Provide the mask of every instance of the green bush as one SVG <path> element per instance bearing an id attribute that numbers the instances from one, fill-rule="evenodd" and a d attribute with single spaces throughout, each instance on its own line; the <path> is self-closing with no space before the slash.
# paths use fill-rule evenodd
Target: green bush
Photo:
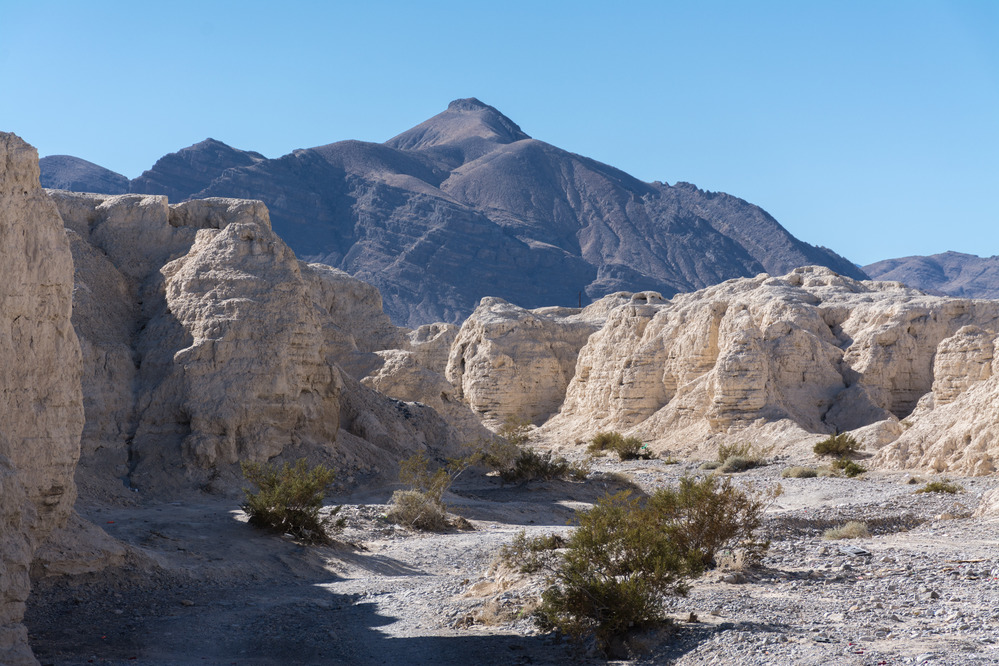
<path id="1" fill-rule="evenodd" d="M 265 463 L 241 462 L 243 476 L 258 487 L 257 493 L 245 488 L 246 501 L 240 506 L 249 516 L 250 524 L 279 531 L 312 543 L 330 543 L 328 531 L 337 526 L 335 516 L 340 507 L 335 508 L 325 517 L 321 515 L 323 501 L 334 479 L 334 472 L 323 465 L 309 467 L 305 459 L 300 459 L 293 465 L 287 462 L 281 467 Z"/>
<path id="2" fill-rule="evenodd" d="M 756 459 L 737 456 L 731 456 L 722 464 L 716 468 L 718 472 L 728 474 L 742 472 L 756 467 L 760 463 Z"/>
<path id="3" fill-rule="evenodd" d="M 785 468 L 781 473 L 782 478 L 812 478 L 818 476 L 818 471 L 814 468 L 802 466 L 794 466 L 796 467 Z"/>
<path id="4" fill-rule="evenodd" d="M 620 460 L 647 459 L 653 459 L 654 455 L 637 437 L 625 437 L 620 433 L 611 431 L 597 433 L 592 439 L 587 451 L 595 455 L 602 455 L 608 452 L 614 452 L 618 454 Z"/>
<path id="5" fill-rule="evenodd" d="M 740 546 L 747 554 L 747 561 L 756 561 L 769 545 L 755 537 L 768 502 L 779 494 L 780 488 L 765 494 L 748 493 L 732 486 L 730 480 L 711 476 L 701 480 L 683 477 L 676 488 L 661 489 L 649 498 L 633 498 L 627 491 L 603 498 L 592 510 L 579 514 L 578 524 L 558 557 L 539 560 L 550 569 L 548 585 L 536 614 L 540 626 L 578 637 L 592 633 L 605 652 L 613 640 L 633 630 L 659 624 L 665 619 L 666 595 L 686 594 L 688 580 L 713 564 L 715 554 L 723 547 Z"/>
<path id="6" fill-rule="evenodd" d="M 700 572 L 697 558 L 686 558 L 680 549 L 660 532 L 647 504 L 625 492 L 603 498 L 595 507 L 579 516 L 579 524 L 568 540 L 566 549 L 552 573 L 535 616 L 542 629 L 556 629 L 577 639 L 592 633 L 605 652 L 614 638 L 624 635 L 631 629 L 654 625 L 665 621 L 665 595 L 685 595 L 688 588 L 686 580 Z"/>
<path id="7" fill-rule="evenodd" d="M 832 468 L 843 472 L 848 477 L 853 478 L 868 471 L 866 468 L 844 457 L 837 460 L 831 463 Z"/>
<path id="8" fill-rule="evenodd" d="M 527 537 L 526 530 L 520 530 L 511 542 L 501 547 L 499 555 L 502 561 L 523 573 L 533 573 L 546 568 L 550 568 L 554 552 L 565 545 L 566 539 L 560 535 L 551 533 L 533 537 Z"/>
<path id="9" fill-rule="evenodd" d="M 661 530 L 679 545 L 683 553 L 698 556 L 701 563 L 708 568 L 715 566 L 715 554 L 723 548 L 741 547 L 745 552 L 745 561 L 753 563 L 759 560 L 769 547 L 769 542 L 758 540 L 756 534 L 762 524 L 765 509 L 783 491 L 780 486 L 762 493 L 744 491 L 733 485 L 730 478 L 712 476 L 700 479 L 682 476 L 677 486 L 660 489 L 648 499 L 657 516 Z"/>
<path id="10" fill-rule="evenodd" d="M 735 473 L 744 471 L 760 466 L 763 461 L 763 454 L 757 452 L 751 443 L 739 443 L 737 444 L 723 444 L 719 445 L 717 460 L 701 465 L 702 469 L 716 469 L 721 473 Z"/>
<path id="11" fill-rule="evenodd" d="M 841 456 L 846 456 L 858 452 L 862 447 L 854 438 L 847 434 L 842 433 L 830 437 L 817 443 L 813 447 L 813 451 L 816 455 Z"/>
<path id="12" fill-rule="evenodd" d="M 731 457 L 751 458 L 752 444 L 746 443 L 724 444 L 719 444 L 717 459 L 718 463 L 725 463 Z"/>
<path id="13" fill-rule="evenodd" d="M 555 456 L 549 451 L 539 452 L 532 449 L 522 449 L 515 460 L 511 468 L 500 471 L 500 477 L 505 482 L 516 482 L 527 483 L 534 480 L 548 480 L 559 479 L 580 481 L 585 479 L 589 472 L 588 466 L 584 463 L 570 463 L 564 456 Z"/>
<path id="14" fill-rule="evenodd" d="M 963 487 L 946 479 L 928 482 L 923 488 L 921 488 L 915 491 L 917 493 L 941 493 L 956 494 L 964 491 Z"/>

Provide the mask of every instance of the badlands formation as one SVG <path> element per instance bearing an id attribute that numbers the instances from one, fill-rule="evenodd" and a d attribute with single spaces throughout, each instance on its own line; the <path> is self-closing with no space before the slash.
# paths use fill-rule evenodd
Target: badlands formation
<path id="1" fill-rule="evenodd" d="M 12 134 L 0 136 L 0 359 L 3 430 L 0 434 L 0 663 L 33 664 L 23 617 L 30 576 L 54 599 L 71 581 L 143 562 L 149 571 L 166 571 L 177 554 L 155 555 L 152 536 L 113 538 L 88 521 L 108 510 L 150 521 L 168 503 L 213 502 L 215 521 L 236 505 L 241 483 L 237 462 L 306 458 L 335 467 L 343 496 L 380 492 L 395 479 L 399 461 L 419 451 L 441 461 L 513 417 L 534 423 L 533 442 L 579 456 L 586 440 L 601 429 L 637 436 L 664 458 L 712 459 L 722 443 L 751 443 L 777 457 L 807 459 L 816 440 L 847 430 L 866 446 L 872 471 L 994 477 L 999 462 L 999 302 L 931 296 L 898 283 L 853 280 L 822 267 L 801 267 L 781 276 L 740 278 L 667 300 L 656 292 L 612 293 L 583 308 L 522 308 L 498 298 L 485 298 L 461 326 L 441 322 L 411 330 L 394 326 L 384 313 L 378 290 L 332 267 L 301 262 L 271 228 L 267 208 L 258 201 L 214 198 L 170 204 L 165 196 L 80 194 L 40 188 L 36 151 Z M 979 505 L 979 521 L 994 518 L 999 508 L 994 491 Z M 475 524 L 487 534 L 504 513 L 493 507 Z M 218 539 L 231 538 L 232 526 L 222 520 Z M 552 511 L 567 511 L 549 492 Z M 597 499 L 583 493 L 577 506 Z"/>

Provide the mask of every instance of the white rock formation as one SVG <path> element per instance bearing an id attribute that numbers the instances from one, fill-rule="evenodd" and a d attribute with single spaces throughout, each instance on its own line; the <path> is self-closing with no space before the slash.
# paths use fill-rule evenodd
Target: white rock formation
<path id="1" fill-rule="evenodd" d="M 21 620 L 29 590 L 29 567 L 34 550 L 50 532 L 67 522 L 76 494 L 72 473 L 78 458 L 84 413 L 80 386 L 81 354 L 71 321 L 73 267 L 70 250 L 59 214 L 40 186 L 37 151 L 13 134 L 0 133 L 0 425 L 0 635 L 0 664 L 13 665 L 37 663 L 31 653 Z"/>
<path id="2" fill-rule="evenodd" d="M 77 259 L 77 310 L 73 317 L 87 357 L 84 378 L 88 419 L 80 477 L 85 488 L 120 476 L 141 490 L 168 493 L 176 487 L 204 483 L 210 468 L 224 467 L 240 460 L 265 460 L 283 453 L 311 454 L 337 462 L 348 460 L 359 471 L 378 469 L 388 474 L 402 453 L 420 448 L 443 450 L 456 447 L 461 437 L 427 406 L 404 406 L 358 384 L 341 366 L 361 375 L 384 364 L 374 352 L 389 346 L 410 347 L 409 331 L 392 326 L 382 311 L 377 290 L 331 268 L 302 263 L 271 229 L 266 208 L 260 202 L 228 199 L 196 200 L 170 206 L 164 197 L 88 195 L 51 191 L 64 217 Z"/>
<path id="3" fill-rule="evenodd" d="M 903 430 L 893 423 L 912 412 L 920 398 L 934 388 L 934 362 L 939 344 L 964 329 L 945 349 L 970 349 L 966 361 L 940 359 L 944 369 L 961 367 L 960 373 L 981 376 L 985 353 L 980 340 L 999 329 L 999 303 L 933 297 L 895 283 L 860 282 L 840 276 L 825 268 L 805 267 L 784 276 L 733 280 L 659 304 L 631 303 L 617 307 L 581 351 L 560 413 L 545 425 L 541 433 L 580 440 L 606 429 L 628 431 L 659 448 L 687 454 L 700 449 L 709 455 L 720 439 L 759 439 L 761 444 L 787 445 L 815 441 L 815 434 L 866 427 L 865 440 L 884 446 Z M 965 380 L 946 380 L 938 373 L 938 387 L 951 392 Z"/>
<path id="4" fill-rule="evenodd" d="M 510 418 L 523 419 L 539 424 L 559 409 L 575 367 L 578 352 L 592 333 L 598 329 L 610 306 L 631 298 L 662 302 L 661 296 L 648 292 L 634 297 L 621 293 L 608 296 L 582 310 L 570 308 L 543 308 L 527 310 L 497 298 L 483 298 L 478 307 L 463 324 L 452 346 L 445 373 L 447 380 L 455 387 L 457 398 L 467 403 L 487 424 L 498 425 Z"/>

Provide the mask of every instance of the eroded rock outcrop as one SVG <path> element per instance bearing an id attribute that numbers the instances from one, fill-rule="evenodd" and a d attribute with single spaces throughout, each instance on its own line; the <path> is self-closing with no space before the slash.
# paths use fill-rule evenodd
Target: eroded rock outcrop
<path id="1" fill-rule="evenodd" d="M 40 186 L 37 151 L 13 134 L 0 133 L 0 424 L 0 638 L 0 664 L 36 664 L 28 646 L 26 629 L 20 624 L 29 590 L 29 568 L 34 550 L 49 533 L 66 522 L 77 494 L 72 475 L 78 458 L 84 413 L 80 386 L 81 354 L 71 321 L 73 267 L 70 251 L 59 213 Z"/>
<path id="2" fill-rule="evenodd" d="M 920 399 L 936 387 L 948 396 L 983 375 L 989 345 L 982 342 L 999 331 L 999 303 L 933 297 L 895 283 L 859 282 L 819 267 L 805 267 L 782 277 L 761 276 L 731 281 L 660 304 L 631 303 L 614 308 L 603 327 L 583 346 L 560 413 L 544 426 L 544 433 L 583 439 L 604 428 L 628 431 L 660 448 L 689 454 L 700 447 L 710 451 L 718 439 L 735 437 L 787 443 L 814 440 L 814 434 L 864 428 L 870 444 L 882 446 L 903 432 L 896 422 L 912 413 Z"/>
<path id="3" fill-rule="evenodd" d="M 356 379 L 384 363 L 375 353 L 387 346 L 409 346 L 409 331 L 393 326 L 383 312 L 377 290 L 326 266 L 304 264 L 271 229 L 267 209 L 261 202 L 232 199 L 194 200 L 171 206 L 164 197 L 137 195 L 107 196 L 50 192 L 61 209 L 77 258 L 77 311 L 73 317 L 86 354 L 85 391 L 88 395 L 82 484 L 119 476 L 142 491 L 169 492 L 173 488 L 206 483 L 210 472 L 242 460 L 266 460 L 287 451 L 351 462 L 357 471 L 380 469 L 387 474 L 404 450 L 423 447 L 445 450 L 462 438 L 429 408 L 416 405 L 405 407 L 359 384 Z"/>
<path id="4" fill-rule="evenodd" d="M 620 292 L 606 297 L 583 309 L 551 307 L 527 310 L 497 298 L 484 298 L 470 317 L 465 321 L 452 345 L 445 376 L 455 388 L 457 397 L 466 402 L 485 422 L 497 425 L 512 417 L 540 423 L 558 410 L 575 368 L 578 352 L 592 333 L 597 330 L 611 307 L 629 299 L 662 302 L 661 296 L 650 291 L 634 296 Z"/>

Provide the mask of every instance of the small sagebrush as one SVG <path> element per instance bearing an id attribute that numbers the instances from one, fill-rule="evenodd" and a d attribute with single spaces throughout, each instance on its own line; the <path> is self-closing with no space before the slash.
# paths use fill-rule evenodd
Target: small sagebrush
<path id="1" fill-rule="evenodd" d="M 310 467 L 305 459 L 300 459 L 293 465 L 287 462 L 281 467 L 265 463 L 241 462 L 243 476 L 258 487 L 257 493 L 245 488 L 246 501 L 240 506 L 249 516 L 250 524 L 279 531 L 312 543 L 328 543 L 330 539 L 328 531 L 338 526 L 335 516 L 340 507 L 335 508 L 324 517 L 321 512 L 325 496 L 334 480 L 334 471 L 322 465 Z"/>
<path id="2" fill-rule="evenodd" d="M 830 437 L 817 443 L 813 447 L 813 451 L 816 455 L 825 456 L 838 456 L 843 457 L 860 451 L 862 447 L 853 437 L 845 433 L 841 433 Z"/>
<path id="3" fill-rule="evenodd" d="M 803 466 L 795 466 L 793 467 L 785 468 L 781 474 L 782 478 L 813 478 L 818 476 L 819 472 L 815 468 Z"/>
<path id="4" fill-rule="evenodd" d="M 617 432 L 610 431 L 597 433 L 592 439 L 587 449 L 589 453 L 596 455 L 602 455 L 608 452 L 616 452 L 620 460 L 651 459 L 654 455 L 641 440 L 635 437 L 626 437 Z"/>
<path id="5" fill-rule="evenodd" d="M 387 517 L 393 522 L 415 529 L 427 531 L 443 531 L 453 528 L 461 519 L 452 519 L 443 500 L 443 496 L 457 477 L 478 459 L 476 454 L 450 460 L 447 464 L 431 472 L 428 460 L 424 454 L 418 453 L 400 463 L 399 480 L 411 488 L 393 493 Z"/>
<path id="6" fill-rule="evenodd" d="M 757 451 L 751 443 L 735 443 L 733 444 L 723 444 L 719 445 L 717 460 L 702 465 L 702 469 L 717 469 L 718 472 L 728 474 L 742 472 L 760 466 L 763 462 L 763 454 Z"/>
<path id="7" fill-rule="evenodd" d="M 866 468 L 845 457 L 837 460 L 831 463 L 832 468 L 841 471 L 846 476 L 851 478 L 856 477 L 868 471 Z"/>
<path id="8" fill-rule="evenodd" d="M 387 515 L 390 521 L 418 530 L 437 532 L 450 530 L 452 526 L 447 510 L 443 503 L 418 490 L 400 490 L 394 492 L 391 501 L 391 506 Z"/>
<path id="9" fill-rule="evenodd" d="M 823 539 L 830 540 L 864 538 L 871 537 L 867 524 L 859 521 L 850 521 L 839 527 L 827 529 L 823 534 Z"/>
<path id="10" fill-rule="evenodd" d="M 589 473 L 589 469 L 586 463 L 572 463 L 563 456 L 555 456 L 549 451 L 540 452 L 533 449 L 526 448 L 521 450 L 512 467 L 506 470 L 499 471 L 502 481 L 512 483 L 516 482 L 525 483 L 536 480 L 550 480 L 559 479 L 580 481 L 585 479 Z"/>
<path id="11" fill-rule="evenodd" d="M 555 557 L 554 552 L 565 545 L 566 539 L 560 535 L 551 533 L 533 537 L 528 537 L 525 530 L 520 530 L 510 543 L 501 547 L 499 555 L 500 559 L 508 565 L 523 573 L 533 573 L 550 566 L 553 558 Z"/>
<path id="12" fill-rule="evenodd" d="M 946 479 L 927 482 L 924 487 L 914 491 L 917 493 L 943 493 L 954 494 L 964 492 L 964 488 L 961 486 Z"/>

